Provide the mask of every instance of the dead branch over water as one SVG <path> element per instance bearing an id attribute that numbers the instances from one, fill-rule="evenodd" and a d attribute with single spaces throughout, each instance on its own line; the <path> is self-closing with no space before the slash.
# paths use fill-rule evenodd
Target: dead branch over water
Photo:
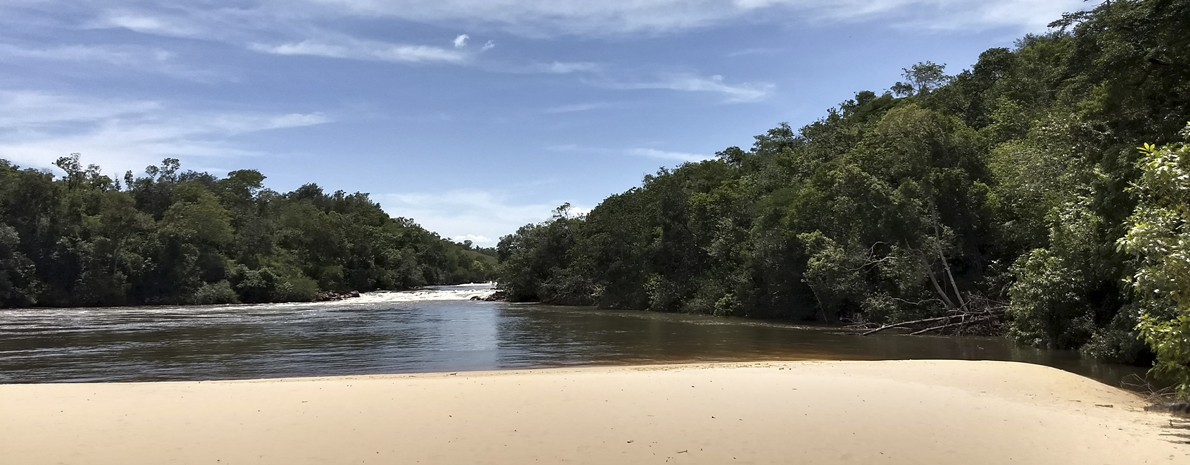
<path id="1" fill-rule="evenodd" d="M 961 307 L 948 310 L 945 315 L 908 321 L 886 324 L 873 328 L 868 324 L 858 324 L 853 327 L 870 329 L 862 334 L 863 337 L 896 328 L 902 328 L 910 331 L 909 335 L 940 334 L 972 334 L 981 335 L 1001 333 L 1006 317 L 1006 310 L 1007 304 L 980 296 L 968 296 L 964 303 Z"/>

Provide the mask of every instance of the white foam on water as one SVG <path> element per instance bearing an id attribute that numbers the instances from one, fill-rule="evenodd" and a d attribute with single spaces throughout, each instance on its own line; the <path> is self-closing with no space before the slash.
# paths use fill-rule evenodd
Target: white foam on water
<path id="1" fill-rule="evenodd" d="M 88 318 L 98 318 L 117 315 L 153 315 L 184 314 L 201 317 L 205 314 L 219 314 L 242 311 L 260 311 L 298 309 L 313 309 L 359 305 L 429 301 L 467 301 L 475 297 L 481 299 L 491 296 L 496 292 L 494 282 L 446 286 L 437 286 L 411 291 L 379 291 L 363 293 L 358 297 L 335 301 L 317 302 L 295 302 L 283 303 L 194 306 L 142 306 L 91 308 L 34 308 L 0 309 L 0 323 L 29 319 L 44 320 Z"/>
<path id="2" fill-rule="evenodd" d="M 364 293 L 358 298 L 351 298 L 338 302 L 342 303 L 369 303 L 433 301 L 446 301 L 469 300 L 476 297 L 481 299 L 491 296 L 495 291 L 493 283 L 480 283 L 455 286 L 449 286 L 408 291 L 383 291 Z"/>

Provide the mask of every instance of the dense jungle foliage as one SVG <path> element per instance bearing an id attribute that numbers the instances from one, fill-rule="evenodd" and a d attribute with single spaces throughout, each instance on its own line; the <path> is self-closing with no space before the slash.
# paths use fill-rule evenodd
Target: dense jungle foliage
<path id="1" fill-rule="evenodd" d="M 56 165 L 66 173 L 59 178 L 47 170 L 22 169 L 0 159 L 0 306 L 87 306 L 94 305 L 250 303 L 315 300 L 321 293 L 411 288 L 425 285 L 485 281 L 491 279 L 496 263 L 494 251 L 448 241 L 405 218 L 392 218 L 364 194 L 327 193 L 312 183 L 285 194 L 263 188 L 264 175 L 254 170 L 233 171 L 221 179 L 207 173 L 181 170 L 177 159 L 167 159 L 159 166 L 150 166 L 141 178 L 127 172 L 122 183 L 102 174 L 98 166 L 82 166 L 77 154 L 57 160 Z"/>
<path id="2" fill-rule="evenodd" d="M 883 94 L 860 92 L 800 131 L 783 124 L 756 137 L 750 149 L 726 148 L 715 159 L 646 175 L 641 186 L 606 199 L 586 216 L 572 216 L 564 205 L 550 221 L 524 226 L 499 242 L 500 283 L 512 299 L 671 312 L 880 323 L 926 318 L 961 309 L 998 308 L 1004 316 L 1002 329 L 1020 342 L 1056 348 L 1077 348 L 1107 360 L 1148 364 L 1156 355 L 1167 372 L 1186 376 L 1190 353 L 1189 287 L 1186 248 L 1190 179 L 1183 139 L 1190 107 L 1190 0 L 1136 0 L 1105 2 L 1090 11 L 1068 14 L 1052 24 L 1049 34 L 1024 36 L 1013 48 L 987 49 L 971 69 L 947 76 L 944 65 L 924 62 L 905 70 L 905 79 Z"/>

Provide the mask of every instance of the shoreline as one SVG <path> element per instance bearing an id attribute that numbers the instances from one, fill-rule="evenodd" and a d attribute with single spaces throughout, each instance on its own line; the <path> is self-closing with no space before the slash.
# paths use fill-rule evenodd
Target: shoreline
<path id="1" fill-rule="evenodd" d="M 429 291 L 434 291 L 436 287 L 478 287 L 490 285 L 491 281 L 483 283 L 439 284 L 428 285 L 406 289 L 375 289 L 367 291 L 350 290 L 343 293 L 320 290 L 313 300 L 279 300 L 263 302 L 196 303 L 185 302 L 163 303 L 131 303 L 115 305 L 37 305 L 18 307 L 0 307 L 0 311 L 78 310 L 85 311 L 108 310 L 123 310 L 181 308 L 221 308 L 254 307 L 271 305 L 312 304 L 320 304 L 349 302 L 360 297 L 402 293 L 410 294 Z M 456 300 L 469 300 L 464 298 Z"/>
<path id="2" fill-rule="evenodd" d="M 1136 394 L 1053 368 L 1016 362 L 941 361 L 806 361 L 603 367 L 223 381 L 0 385 L 0 446 L 6 463 L 36 464 L 63 463 L 494 463 L 859 463 L 1176 463 L 1190 459 L 1190 430 L 1169 427 L 1167 415 L 1143 412 L 1144 399 Z"/>

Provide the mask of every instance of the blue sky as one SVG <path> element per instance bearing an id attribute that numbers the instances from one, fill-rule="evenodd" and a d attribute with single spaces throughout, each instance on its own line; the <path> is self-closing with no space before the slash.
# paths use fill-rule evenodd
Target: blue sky
<path id="1" fill-rule="evenodd" d="M 270 188 L 284 192 L 311 181 L 330 191 L 367 192 L 393 216 L 407 216 L 444 236 L 490 245 L 523 224 L 542 220 L 565 201 L 584 211 L 609 195 L 638 185 L 643 175 L 733 146 L 749 147 L 753 136 L 786 121 L 800 128 L 861 89 L 881 92 L 897 81 L 903 68 L 924 60 L 947 64 L 951 74 L 969 67 L 986 48 L 1011 45 L 1022 34 L 1045 32 L 1045 23 L 1088 5 L 1078 0 L 634 0 L 620 1 L 536 0 L 206 0 L 189 2 L 4 0 L 0 5 L 0 157 L 24 166 L 47 167 L 58 157 L 77 152 L 109 173 L 138 172 L 166 157 L 180 158 L 183 168 L 221 174 L 246 167 L 262 171 Z"/>

